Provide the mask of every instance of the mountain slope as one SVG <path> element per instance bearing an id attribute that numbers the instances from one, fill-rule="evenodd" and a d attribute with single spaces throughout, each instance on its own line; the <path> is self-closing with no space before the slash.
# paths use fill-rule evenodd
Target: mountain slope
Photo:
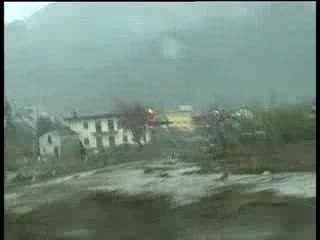
<path id="1" fill-rule="evenodd" d="M 315 6 L 309 3 L 243 3 L 238 5 L 211 3 L 170 4 L 164 3 L 153 4 L 147 3 L 64 3 L 49 4 L 24 22 L 16 22 L 5 27 L 5 88 L 7 95 L 21 103 L 35 104 L 40 102 L 56 113 L 68 114 L 75 109 L 82 112 L 93 112 L 112 109 L 121 101 L 145 101 L 160 107 L 185 103 L 189 103 L 198 106 L 205 106 L 216 100 L 228 103 L 235 103 L 255 97 L 265 97 L 273 88 L 280 94 L 291 97 L 314 94 L 315 78 Z"/>

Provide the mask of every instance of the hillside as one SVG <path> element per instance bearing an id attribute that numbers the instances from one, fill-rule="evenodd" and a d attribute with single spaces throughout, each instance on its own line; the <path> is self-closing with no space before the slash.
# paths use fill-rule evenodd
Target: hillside
<path id="1" fill-rule="evenodd" d="M 271 90 L 282 96 L 294 98 L 295 96 L 314 95 L 315 89 L 315 3 L 246 3 L 231 5 L 220 3 L 190 3 L 182 5 L 178 3 L 138 3 L 71 3 L 63 2 L 50 4 L 26 20 L 9 24 L 5 28 L 5 90 L 7 95 L 18 103 L 31 104 L 43 104 L 56 113 L 68 114 L 74 110 L 88 113 L 113 109 L 120 101 L 145 101 L 160 107 L 187 103 L 200 107 L 206 106 L 216 101 L 228 104 L 234 104 L 254 98 L 263 98 L 269 95 Z"/>

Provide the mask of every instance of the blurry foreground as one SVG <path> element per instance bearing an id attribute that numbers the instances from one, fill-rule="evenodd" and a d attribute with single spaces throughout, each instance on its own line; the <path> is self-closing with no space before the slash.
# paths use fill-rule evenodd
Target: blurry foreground
<path id="1" fill-rule="evenodd" d="M 213 172 L 205 172 L 195 163 L 186 163 L 173 159 L 160 161 L 137 161 L 130 163 L 112 165 L 102 169 L 89 171 L 10 190 L 5 195 L 5 229 L 6 239 L 101 239 L 105 237 L 109 239 L 302 239 L 315 239 L 315 173 L 282 173 L 269 175 L 261 174 L 233 174 L 225 179 L 221 179 L 221 174 Z"/>

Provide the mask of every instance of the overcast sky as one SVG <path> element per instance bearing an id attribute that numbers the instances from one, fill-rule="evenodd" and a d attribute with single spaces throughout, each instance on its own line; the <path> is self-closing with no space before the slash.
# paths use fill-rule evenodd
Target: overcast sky
<path id="1" fill-rule="evenodd" d="M 9 23 L 15 20 L 22 19 L 31 15 L 46 5 L 53 2 L 5 2 L 5 23 Z M 247 15 L 248 13 L 248 7 L 246 2 L 228 2 L 226 3 L 222 2 L 218 2 L 216 3 L 212 3 L 214 4 L 218 7 L 220 6 L 219 10 L 225 10 L 226 6 L 228 10 L 228 15 Z M 197 7 L 200 7 L 202 5 L 201 2 L 197 2 Z M 236 12 L 232 11 L 234 10 L 233 6 L 236 6 Z M 209 3 L 204 3 L 207 4 Z"/>
<path id="2" fill-rule="evenodd" d="M 51 2 L 5 2 L 4 7 L 5 23 L 7 23 L 11 22 L 15 20 L 22 19 L 31 15 L 38 10 L 46 5 L 50 3 Z"/>

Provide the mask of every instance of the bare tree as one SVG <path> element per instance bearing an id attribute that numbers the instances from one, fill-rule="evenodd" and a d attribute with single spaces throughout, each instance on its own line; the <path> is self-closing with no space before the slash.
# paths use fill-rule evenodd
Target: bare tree
<path id="1" fill-rule="evenodd" d="M 55 122 L 52 122 L 50 119 L 50 118 L 40 116 L 38 119 L 38 135 L 41 136 L 46 133 L 50 131 L 51 131 L 55 130 L 56 126 Z"/>
<path id="2" fill-rule="evenodd" d="M 121 123 L 122 127 L 131 131 L 133 135 L 133 141 L 137 143 L 140 149 L 142 148 L 142 140 L 146 133 L 146 127 L 149 120 L 149 119 L 146 108 L 141 104 L 132 104 L 134 105 L 130 105 L 122 106 L 122 114 Z"/>

